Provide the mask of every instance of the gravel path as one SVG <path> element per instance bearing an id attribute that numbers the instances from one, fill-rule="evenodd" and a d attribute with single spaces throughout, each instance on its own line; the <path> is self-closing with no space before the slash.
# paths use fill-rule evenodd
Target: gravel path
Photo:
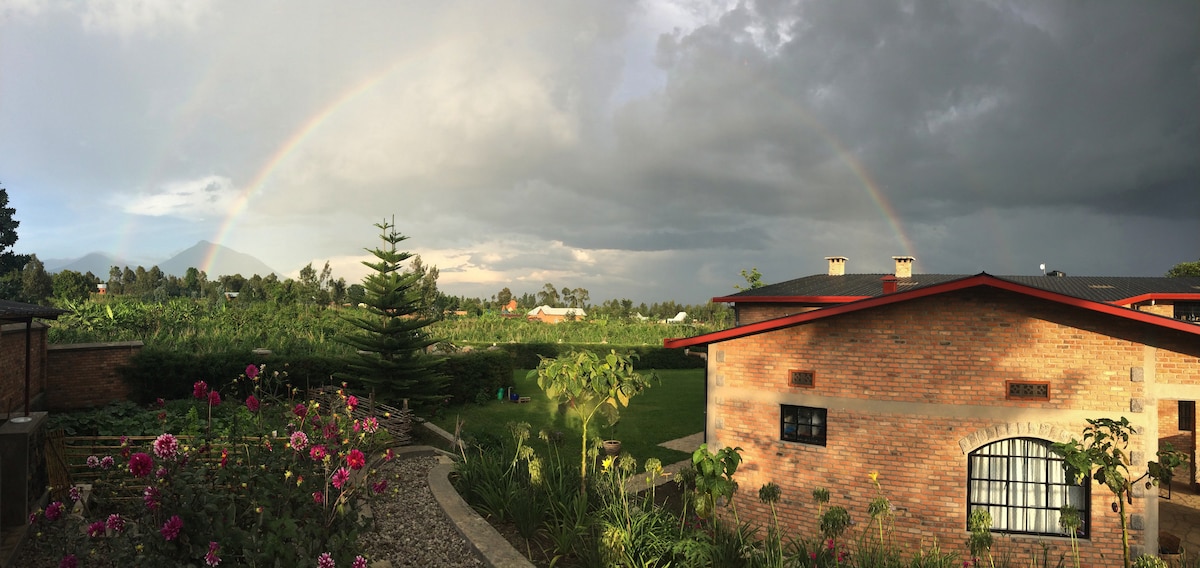
<path id="1" fill-rule="evenodd" d="M 481 567 L 485 565 L 472 553 L 470 546 L 446 518 L 428 486 L 428 471 L 439 462 L 435 456 L 396 459 L 381 468 L 389 483 L 397 488 L 397 492 L 388 491 L 389 498 L 377 500 L 371 505 L 376 524 L 375 530 L 360 537 L 361 553 L 370 560 L 370 568 L 405 567 Z"/>

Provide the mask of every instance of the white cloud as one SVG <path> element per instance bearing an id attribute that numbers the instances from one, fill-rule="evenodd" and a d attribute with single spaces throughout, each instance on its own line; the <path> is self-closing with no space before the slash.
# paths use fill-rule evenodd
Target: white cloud
<path id="1" fill-rule="evenodd" d="M 169 183 L 153 193 L 121 198 L 130 200 L 124 207 L 125 212 L 139 215 L 154 216 L 170 216 L 193 220 L 226 216 L 238 197 L 239 191 L 228 177 L 211 175 L 193 180 Z"/>
<path id="2" fill-rule="evenodd" d="M 129 36 L 135 33 L 158 33 L 167 29 L 194 28 L 199 18 L 210 9 L 210 0 L 90 0 L 84 4 L 84 11 L 80 16 L 85 30 L 124 36 Z"/>
<path id="3" fill-rule="evenodd" d="M 14 18 L 35 16 L 42 12 L 47 7 L 48 3 L 44 0 L 0 0 L 0 21 L 10 18 Z"/>

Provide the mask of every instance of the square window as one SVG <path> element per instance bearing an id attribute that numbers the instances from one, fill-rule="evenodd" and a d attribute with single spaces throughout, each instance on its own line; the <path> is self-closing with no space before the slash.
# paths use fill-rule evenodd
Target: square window
<path id="1" fill-rule="evenodd" d="M 789 386 L 792 387 L 813 388 L 815 385 L 815 371 L 809 370 L 788 370 L 789 382 Z"/>
<path id="2" fill-rule="evenodd" d="M 827 409 L 787 405 L 781 405 L 781 440 L 822 446 L 826 446 L 827 416 Z"/>
<path id="3" fill-rule="evenodd" d="M 1196 405 L 1195 401 L 1178 401 L 1178 429 L 1182 431 L 1190 431 L 1195 430 L 1195 421 Z"/>

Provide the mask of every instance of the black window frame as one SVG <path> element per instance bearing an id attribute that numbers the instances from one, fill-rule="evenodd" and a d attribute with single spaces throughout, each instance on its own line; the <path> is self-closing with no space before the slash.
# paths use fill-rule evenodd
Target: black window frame
<path id="1" fill-rule="evenodd" d="M 1178 401 L 1178 430 L 1183 431 L 1194 431 L 1196 428 L 1196 401 L 1181 401 Z"/>
<path id="2" fill-rule="evenodd" d="M 780 404 L 780 439 L 784 441 L 825 447 L 827 443 L 828 423 L 828 412 L 825 408 Z"/>
<path id="3" fill-rule="evenodd" d="M 967 465 L 966 502 L 968 520 L 971 511 L 977 508 L 988 509 L 993 518 L 992 533 L 1060 537 L 1070 536 L 1058 525 L 1057 519 L 1064 500 L 1051 503 L 1056 488 L 1068 500 L 1072 488 L 1082 488 L 1082 495 L 1076 504 L 1083 523 L 1077 534 L 1077 539 L 1090 539 L 1090 513 L 1091 493 L 1090 480 L 1086 478 L 1079 484 L 1071 483 L 1066 477 L 1063 458 L 1050 450 L 1051 441 L 1029 437 L 1015 437 L 994 441 L 977 448 L 968 454 Z M 1052 532 L 1013 528 L 1013 521 L 1021 511 L 1043 511 L 1055 521 L 1047 524 Z M 972 489 L 975 482 L 995 484 L 1002 489 L 1001 502 L 979 501 L 972 499 Z M 1022 486 L 1031 488 L 1040 486 L 1043 505 L 1011 503 L 1015 489 Z M 1014 442 L 1031 442 L 1044 448 L 1045 456 L 1019 455 L 1000 453 Z M 991 460 L 993 464 L 1004 463 L 1004 478 L 989 478 L 978 472 L 976 465 L 980 459 Z M 1026 471 L 1036 471 L 1029 466 L 1042 470 L 1042 480 L 1028 480 L 1012 479 L 1014 470 L 1021 467 Z M 1001 522 L 996 511 L 1005 512 L 1005 524 L 1011 528 L 994 528 Z M 1020 526 L 1029 527 L 1032 523 L 1026 517 Z M 1033 501 L 1039 501 L 1035 492 Z"/>
<path id="4" fill-rule="evenodd" d="M 1200 302 L 1178 301 L 1173 304 L 1173 311 L 1174 319 L 1184 321 L 1200 323 Z"/>

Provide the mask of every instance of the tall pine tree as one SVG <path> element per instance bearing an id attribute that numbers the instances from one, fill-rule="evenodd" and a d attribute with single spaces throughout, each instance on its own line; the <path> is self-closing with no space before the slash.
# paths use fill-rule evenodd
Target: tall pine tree
<path id="1" fill-rule="evenodd" d="M 424 354 L 424 349 L 435 342 L 425 329 L 435 320 L 426 317 L 428 307 L 422 304 L 420 274 L 405 270 L 403 264 L 413 255 L 398 250 L 397 245 L 408 238 L 396 231 L 394 223 L 384 222 L 374 225 L 381 230 L 382 248 L 367 249 L 378 261 L 362 263 L 375 271 L 363 279 L 365 310 L 353 311 L 341 316 L 357 329 L 338 339 L 358 350 L 348 363 L 348 371 L 337 377 L 373 389 L 379 397 L 394 402 L 407 398 L 417 408 L 444 399 L 447 378 L 436 370 L 441 360 Z"/>
<path id="2" fill-rule="evenodd" d="M 29 260 L 29 255 L 15 254 L 12 249 L 17 240 L 17 229 L 19 222 L 13 216 L 16 210 L 8 206 L 8 197 L 6 189 L 0 186 L 0 299 L 16 299 L 21 292 L 21 276 L 20 272 Z"/>

